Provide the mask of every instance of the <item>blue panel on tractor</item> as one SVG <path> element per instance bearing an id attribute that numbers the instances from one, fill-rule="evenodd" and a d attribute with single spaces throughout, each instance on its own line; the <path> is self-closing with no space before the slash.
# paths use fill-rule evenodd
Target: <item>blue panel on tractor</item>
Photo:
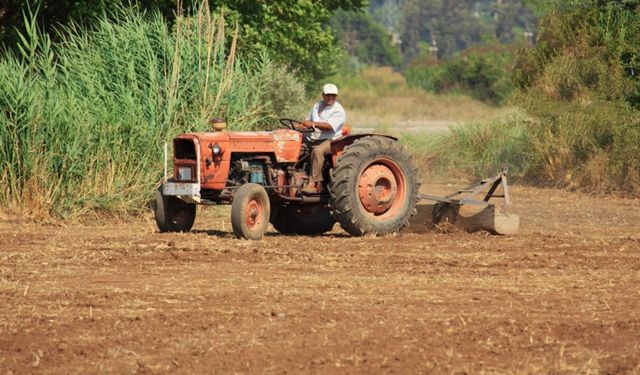
<path id="1" fill-rule="evenodd" d="M 265 181 L 263 172 L 251 172 L 250 177 L 250 182 L 259 184 L 264 185 Z"/>
<path id="2" fill-rule="evenodd" d="M 250 167 L 250 182 L 253 183 L 264 185 L 266 184 L 265 178 L 264 174 L 263 163 L 259 162 L 251 162 L 249 163 Z"/>

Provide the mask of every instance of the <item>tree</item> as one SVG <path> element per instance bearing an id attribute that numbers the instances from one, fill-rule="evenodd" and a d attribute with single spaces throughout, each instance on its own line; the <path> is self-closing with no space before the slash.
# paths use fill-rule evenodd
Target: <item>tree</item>
<path id="1" fill-rule="evenodd" d="M 5 4 L 0 7 L 0 45 L 11 48 L 19 41 L 18 34 L 24 28 L 24 15 L 35 14 L 39 27 L 49 32 L 56 28 L 67 24 L 72 21 L 82 25 L 87 25 L 97 16 L 103 14 L 116 7 L 129 4 L 137 6 L 142 10 L 157 9 L 170 20 L 176 8 L 176 0 L 99 0 L 90 2 L 79 0 L 5 0 Z"/>
<path id="2" fill-rule="evenodd" d="M 600 189 L 625 188 L 636 193 L 640 192 L 640 120 L 640 41 L 637 37 L 640 33 L 640 0 L 569 0 L 551 2 L 551 8 L 540 24 L 540 32 L 536 46 L 520 52 L 514 67 L 514 81 L 517 90 L 514 103 L 528 112 L 534 121 L 528 131 L 531 138 L 531 176 L 542 176 L 562 186 L 585 187 Z"/>
<path id="3" fill-rule="evenodd" d="M 511 43 L 523 39 L 525 30 L 534 31 L 538 15 L 531 7 L 535 5 L 539 11 L 542 3 L 548 0 L 405 0 L 402 2 L 401 37 L 405 57 L 410 60 L 420 53 L 419 42 L 437 43 L 440 56 L 446 56 L 465 49 L 471 45 L 487 42 Z"/>
<path id="4" fill-rule="evenodd" d="M 396 34 L 398 32 L 399 28 L 401 12 L 401 6 L 405 0 L 372 0 L 370 3 L 369 10 L 373 18 L 385 26 L 389 32 Z"/>
<path id="5" fill-rule="evenodd" d="M 640 12 L 640 0 L 619 0 L 613 1 L 591 0 L 574 0 L 569 2 L 560 1 L 551 4 L 552 10 L 541 24 L 541 31 L 537 48 L 522 51 L 515 66 L 514 79 L 518 87 L 524 91 L 544 85 L 546 95 L 570 101 L 587 91 L 607 101 L 623 100 L 640 109 L 640 43 L 636 37 L 640 32 L 640 21 L 637 16 Z M 550 76 L 550 71 L 555 71 L 553 82 L 545 82 Z M 561 64 L 565 60 L 572 63 Z M 557 85 L 555 89 L 550 88 Z"/>
<path id="6" fill-rule="evenodd" d="M 309 86 L 314 82 L 332 74 L 336 68 L 336 58 L 339 54 L 340 48 L 328 24 L 333 12 L 339 9 L 351 10 L 359 9 L 365 5 L 365 0 L 324 0 L 299 0 L 277 1 L 233 0 L 235 1 L 211 0 L 212 7 L 228 10 L 232 22 L 237 21 L 240 26 L 240 36 L 239 51 L 253 55 L 263 52 L 269 52 L 276 61 L 289 65 L 292 69 L 296 70 Z"/>
<path id="7" fill-rule="evenodd" d="M 263 52 L 269 53 L 277 61 L 291 67 L 309 84 L 333 73 L 339 48 L 328 25 L 332 13 L 338 9 L 351 10 L 360 9 L 367 5 L 366 0 L 209 0 L 210 7 L 215 10 L 226 10 L 227 19 L 232 27 L 237 23 L 239 27 L 239 53 L 250 56 L 256 56 Z M 170 23 L 174 17 L 178 0 L 100 0 L 91 3 L 79 0 L 7 0 L 7 4 L 0 9 L 0 42 L 11 47 L 18 39 L 14 29 L 23 26 L 23 13 L 29 9 L 38 10 L 37 20 L 46 31 L 72 21 L 89 25 L 96 14 L 108 13 L 112 8 L 131 3 L 143 10 L 159 10 Z M 202 0 L 182 0 L 181 3 L 186 13 Z"/>
<path id="8" fill-rule="evenodd" d="M 489 26 L 479 17 L 474 14 L 476 1 L 472 0 L 406 0 L 402 9 L 403 18 L 401 34 L 403 48 L 406 58 L 411 59 L 419 54 L 419 41 L 426 41 L 430 43 L 436 43 L 441 54 L 450 54 L 464 49 L 470 45 L 482 41 L 482 36 L 490 31 Z"/>
<path id="9" fill-rule="evenodd" d="M 399 51 L 391 42 L 391 36 L 384 26 L 375 21 L 369 13 L 363 12 L 346 11 L 340 10 L 332 18 L 330 24 L 345 46 L 346 49 L 349 54 L 357 57 L 359 61 L 370 64 L 384 65 L 389 66 L 398 66 L 400 63 L 400 56 Z"/>

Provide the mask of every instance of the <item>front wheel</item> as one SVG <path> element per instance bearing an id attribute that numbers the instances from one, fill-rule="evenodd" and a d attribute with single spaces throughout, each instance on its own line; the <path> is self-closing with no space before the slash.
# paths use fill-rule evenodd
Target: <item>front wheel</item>
<path id="1" fill-rule="evenodd" d="M 187 232 L 191 230 L 196 216 L 196 205 L 194 204 L 185 202 L 174 196 L 167 196 L 163 194 L 163 188 L 161 185 L 155 192 L 154 212 L 155 220 L 160 232 Z"/>
<path id="2" fill-rule="evenodd" d="M 343 229 L 352 235 L 359 236 L 369 234 L 384 235 L 396 233 L 409 224 L 409 218 L 416 213 L 417 194 L 419 186 L 417 179 L 417 169 L 410 155 L 400 144 L 390 138 L 371 136 L 359 139 L 345 148 L 331 173 L 331 182 L 329 186 L 334 217 L 341 225 Z"/>
<path id="3" fill-rule="evenodd" d="M 268 195 L 265 189 L 260 185 L 252 183 L 248 183 L 239 187 L 234 195 L 231 210 L 231 220 L 232 226 L 235 236 L 242 239 L 255 240 L 261 240 L 266 230 L 269 222 L 270 212 L 270 204 Z"/>

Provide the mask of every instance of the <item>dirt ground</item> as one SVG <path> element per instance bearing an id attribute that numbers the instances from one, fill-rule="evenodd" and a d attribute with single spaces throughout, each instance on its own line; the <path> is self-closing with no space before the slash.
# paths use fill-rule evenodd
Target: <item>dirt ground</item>
<path id="1" fill-rule="evenodd" d="M 350 238 L 336 226 L 332 233 L 319 237 L 285 237 L 273 232 L 260 242 L 234 240 L 224 209 L 212 208 L 200 213 L 193 232 L 185 234 L 159 234 L 152 220 L 94 225 L 46 225 L 4 216 L 0 224 L 0 373 L 270 373 L 428 373 L 473 374 L 507 373 L 522 374 L 640 374 L 640 203 L 637 199 L 596 197 L 553 190 L 513 186 L 514 211 L 521 215 L 521 235 L 508 237 L 429 230 L 408 231 L 394 238 Z M 453 186 L 427 186 L 423 192 L 451 191 Z"/>

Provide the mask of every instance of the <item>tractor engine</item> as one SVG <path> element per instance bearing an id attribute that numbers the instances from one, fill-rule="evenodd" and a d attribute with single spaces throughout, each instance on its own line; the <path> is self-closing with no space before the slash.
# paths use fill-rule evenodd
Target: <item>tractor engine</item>
<path id="1" fill-rule="evenodd" d="M 309 163 L 302 163 L 302 165 L 288 163 L 284 164 L 274 163 L 269 156 L 253 156 L 237 155 L 232 158 L 228 182 L 228 186 L 240 186 L 249 183 L 255 183 L 273 189 L 274 193 L 290 198 L 299 196 L 299 190 L 304 183 L 308 180 L 308 175 L 306 169 Z"/>
<path id="2" fill-rule="evenodd" d="M 246 159 L 244 158 L 238 158 L 232 161 L 229 176 L 229 182 L 234 185 L 242 185 L 248 183 L 254 183 L 262 185 L 267 185 L 267 180 L 265 176 L 266 168 L 264 160 L 258 160 L 251 158 Z"/>

